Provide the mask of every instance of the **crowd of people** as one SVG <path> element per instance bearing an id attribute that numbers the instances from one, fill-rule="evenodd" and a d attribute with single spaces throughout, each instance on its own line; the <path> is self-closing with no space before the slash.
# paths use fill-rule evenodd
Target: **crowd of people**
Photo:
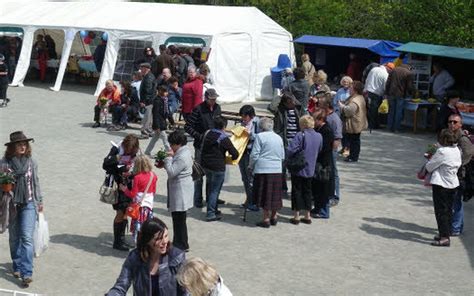
<path id="1" fill-rule="evenodd" d="M 133 82 L 120 81 L 120 90 L 112 80 L 108 80 L 94 107 L 94 128 L 101 125 L 101 113 L 112 112 L 112 130 L 127 128 L 128 120 L 141 119 L 141 135 L 128 134 L 120 143 L 114 144 L 102 163 L 106 174 L 104 184 L 117 184 L 117 201 L 112 205 L 116 213 L 113 221 L 114 249 L 129 252 L 116 283 L 106 295 L 125 295 L 131 285 L 135 295 L 232 295 L 214 268 L 200 258 L 186 259 L 185 253 L 190 249 L 187 225 L 187 211 L 194 207 L 202 208 L 206 205 L 206 222 L 213 222 L 223 219 L 218 205 L 226 203 L 220 196 L 226 170 L 226 154 L 233 160 L 240 158 L 239 167 L 245 194 L 241 207 L 251 211 L 262 211 L 262 220 L 255 225 L 267 229 L 278 224 L 278 212 L 283 208 L 283 199 L 290 198 L 293 217 L 288 220 L 293 225 L 312 224 L 312 219 L 330 219 L 330 208 L 340 202 L 339 178 L 337 167 L 338 153 L 343 154 L 347 163 L 359 162 L 361 146 L 361 134 L 366 128 L 379 129 L 378 109 L 384 97 L 388 98 L 390 108 L 387 126 L 390 131 L 399 131 L 404 99 L 413 94 L 410 66 L 402 64 L 397 67 L 392 63 L 373 65 L 356 79 L 348 75 L 342 77 L 338 91 L 332 93 L 327 83 L 327 73 L 313 66 L 306 54 L 302 56 L 303 67 L 285 70 L 282 95 L 269 106 L 274 118 L 258 117 L 253 106 L 243 104 L 238 113 L 249 140 L 240 156 L 226 130 L 227 124 L 217 100 L 220 94 L 208 84 L 212 80 L 208 66 L 203 62 L 197 67 L 187 50 L 182 57 L 175 47 L 160 46 L 160 55 L 156 56 L 152 48 L 146 48 Z M 468 165 L 474 152 L 474 147 L 462 128 L 462 118 L 456 110 L 457 94 L 447 90 L 443 96 L 448 99 L 440 118 L 439 148 L 425 165 L 433 190 L 433 199 L 439 234 L 433 241 L 433 246 L 450 246 L 450 236 L 460 235 L 463 230 L 462 201 Z M 31 157 L 30 139 L 20 132 L 11 133 L 1 165 L 10 167 L 18 177 L 13 196 L 19 206 L 17 217 L 10 226 L 10 245 L 14 276 L 22 279 L 25 286 L 32 282 L 32 234 L 37 213 L 42 211 L 42 197 L 37 176 L 37 165 Z M 169 238 L 168 227 L 152 212 L 158 177 L 153 171 L 153 165 L 167 174 L 167 206 L 172 218 L 173 240 Z M 184 129 L 167 132 L 174 124 L 173 114 L 180 108 L 185 121 Z M 152 151 L 158 139 L 162 140 L 166 155 L 153 163 Z M 125 236 L 128 222 L 130 216 L 133 243 L 127 243 Z M 196 164 L 203 168 L 203 176 L 193 177 Z M 139 140 L 152 137 L 143 153 Z M 194 154 L 188 145 L 188 135 L 193 138 Z"/>

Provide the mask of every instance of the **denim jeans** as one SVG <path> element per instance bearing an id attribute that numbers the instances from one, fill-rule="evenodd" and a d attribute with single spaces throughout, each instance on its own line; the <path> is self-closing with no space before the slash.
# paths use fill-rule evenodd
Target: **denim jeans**
<path id="1" fill-rule="evenodd" d="M 34 200 L 25 205 L 17 207 L 17 215 L 16 217 L 9 226 L 9 239 L 10 253 L 13 263 L 13 272 L 20 272 L 22 277 L 31 277 L 33 272 L 33 257 L 34 253 L 33 238 L 37 216 Z"/>
<path id="2" fill-rule="evenodd" d="M 337 151 L 332 151 L 332 154 L 334 167 L 335 185 L 335 195 L 329 198 L 332 198 L 338 201 L 340 200 L 340 196 L 339 181 L 339 177 L 337 167 Z"/>
<path id="3" fill-rule="evenodd" d="M 207 219 L 211 219 L 216 217 L 216 213 L 218 209 L 217 201 L 225 178 L 225 171 L 214 171 L 205 169 L 206 177 L 206 188 L 207 210 Z"/>
<path id="4" fill-rule="evenodd" d="M 249 173 L 248 169 L 249 163 L 249 158 L 250 154 L 246 151 L 242 156 L 242 157 L 239 163 L 239 167 L 241 175 L 241 178 L 244 185 L 246 196 L 245 204 L 248 205 L 252 205 L 253 203 L 252 197 L 253 183 L 253 176 Z"/>
<path id="5" fill-rule="evenodd" d="M 118 105 L 115 104 L 115 105 L 110 106 L 110 111 L 112 115 L 112 123 L 115 125 L 117 125 L 121 123 L 122 112 L 122 108 L 120 104 Z"/>
<path id="6" fill-rule="evenodd" d="M 161 139 L 163 142 L 164 147 L 166 151 L 167 151 L 171 149 L 168 140 L 166 131 L 162 130 L 159 131 L 161 132 L 157 132 L 155 131 L 144 153 L 147 155 L 150 155 L 158 139 Z"/>
<path id="7" fill-rule="evenodd" d="M 458 187 L 454 196 L 453 205 L 453 213 L 451 227 L 451 233 L 462 233 L 463 231 L 463 203 L 462 199 L 463 195 L 463 190 Z"/>
<path id="8" fill-rule="evenodd" d="M 405 102 L 405 98 L 399 97 L 388 97 L 389 108 L 389 112 L 387 122 L 387 128 L 392 131 L 396 131 L 400 130 L 401 126 L 401 122 L 403 118 L 403 113 Z"/>

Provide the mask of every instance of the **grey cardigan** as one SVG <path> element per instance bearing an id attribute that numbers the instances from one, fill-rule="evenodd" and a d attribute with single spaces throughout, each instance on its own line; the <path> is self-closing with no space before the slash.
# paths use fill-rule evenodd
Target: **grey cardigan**
<path id="1" fill-rule="evenodd" d="M 193 207 L 194 183 L 192 179 L 192 169 L 193 161 L 190 148 L 186 146 L 183 146 L 178 149 L 173 157 L 167 157 L 164 161 L 164 167 L 168 175 L 167 188 L 168 186 L 168 208 L 170 212 L 181 211 L 186 211 Z"/>
<path id="2" fill-rule="evenodd" d="M 30 158 L 32 166 L 32 178 L 33 196 L 33 200 L 35 203 L 35 208 L 37 213 L 38 211 L 38 204 L 42 203 L 43 196 L 41 190 L 39 182 L 38 173 L 38 165 L 36 161 L 32 158 Z M 2 169 L 6 169 L 10 168 L 9 162 L 6 158 L 2 158 L 1 160 L 0 158 L 0 166 Z M 14 198 L 13 196 L 13 200 L 15 200 Z"/>

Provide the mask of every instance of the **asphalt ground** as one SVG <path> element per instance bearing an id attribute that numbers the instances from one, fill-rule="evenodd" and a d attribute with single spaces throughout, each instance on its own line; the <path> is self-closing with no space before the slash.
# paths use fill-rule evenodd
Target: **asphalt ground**
<path id="1" fill-rule="evenodd" d="M 191 251 L 186 255 L 201 257 L 213 263 L 234 295 L 474 295 L 474 201 L 465 204 L 465 233 L 460 237 L 453 238 L 451 248 L 437 248 L 430 246 L 431 239 L 437 233 L 430 188 L 424 187 L 415 176 L 423 161 L 422 155 L 428 144 L 436 141 L 432 133 L 414 134 L 410 132 L 395 134 L 379 131 L 362 133 L 362 149 L 359 163 L 338 162 L 341 180 L 341 204 L 331 209 L 331 218 L 327 220 L 314 220 L 312 225 L 292 225 L 288 221 L 291 216 L 290 200 L 284 200 L 284 207 L 280 212 L 278 225 L 269 229 L 258 228 L 254 224 L 261 220 L 261 213 L 250 213 L 246 222 L 241 221 L 243 212 L 238 206 L 245 200 L 238 167 L 228 166 L 228 176 L 220 195 L 227 203 L 221 207 L 223 218 L 220 222 L 205 223 L 205 209 L 191 209 L 188 214 L 188 227 Z M 12 100 L 7 108 L 0 108 L 0 140 L 6 143 L 11 131 L 22 130 L 36 141 L 32 145 L 34 158 L 38 161 L 40 180 L 44 194 L 45 213 L 50 229 L 50 243 L 48 251 L 34 261 L 34 281 L 28 289 L 21 289 L 19 281 L 12 276 L 7 233 L 0 235 L 0 289 L 52 295 L 102 295 L 113 285 L 127 253 L 111 249 L 113 211 L 110 206 L 99 202 L 98 190 L 104 176 L 102 161 L 110 149 L 110 141 L 118 141 L 128 133 L 140 134 L 138 128 L 110 133 L 103 128 L 91 129 L 95 99 L 92 95 L 94 87 L 65 85 L 60 93 L 50 91 L 47 84 L 34 84 L 23 88 L 9 88 L 9 96 Z M 166 175 L 162 170 L 154 169 L 160 178 L 153 211 L 171 227 L 171 218 L 166 209 Z M 223 109 L 238 110 L 239 105 L 224 105 Z M 149 140 L 141 140 L 141 148 L 145 148 Z M 255 103 L 257 107 L 264 109 L 265 103 Z M 162 145 L 160 141 L 155 151 Z"/>

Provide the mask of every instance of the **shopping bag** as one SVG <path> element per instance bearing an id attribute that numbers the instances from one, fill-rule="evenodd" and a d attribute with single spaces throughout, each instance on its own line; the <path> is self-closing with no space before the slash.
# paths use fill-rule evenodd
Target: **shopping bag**
<path id="1" fill-rule="evenodd" d="M 388 100 L 386 99 L 384 99 L 379 107 L 378 112 L 382 114 L 388 114 L 389 108 Z"/>
<path id="2" fill-rule="evenodd" d="M 35 257 L 39 257 L 41 254 L 45 252 L 48 247 L 49 241 L 49 232 L 48 223 L 45 218 L 44 214 L 41 211 L 38 215 L 38 220 L 36 221 L 36 225 L 33 239 L 34 241 L 34 253 Z"/>
<path id="3" fill-rule="evenodd" d="M 236 160 L 232 160 L 231 154 L 227 153 L 226 156 L 226 164 L 235 165 L 237 165 L 242 157 L 249 141 L 249 134 L 243 126 L 235 126 L 231 129 L 232 135 L 230 138 L 231 141 L 234 146 L 238 152 L 239 154 L 238 158 Z"/>

